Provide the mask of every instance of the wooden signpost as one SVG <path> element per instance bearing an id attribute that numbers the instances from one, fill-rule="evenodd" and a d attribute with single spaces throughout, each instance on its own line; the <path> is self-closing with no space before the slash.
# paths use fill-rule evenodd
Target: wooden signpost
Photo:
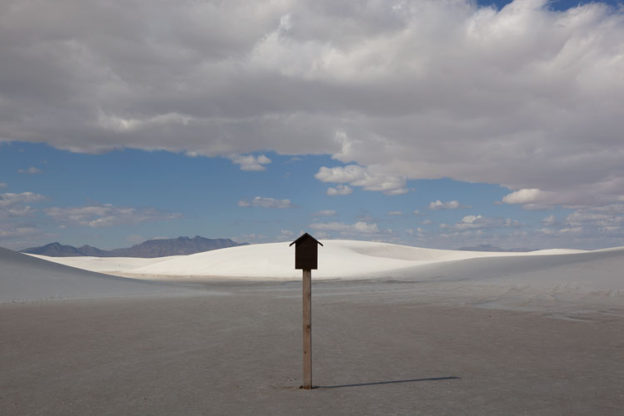
<path id="1" fill-rule="evenodd" d="M 289 245 L 295 245 L 295 269 L 303 269 L 303 367 L 303 389 L 312 389 L 312 347 L 311 332 L 312 328 L 311 321 L 311 270 L 318 268 L 318 245 L 323 245 L 313 237 L 307 233 L 305 233 Z"/>

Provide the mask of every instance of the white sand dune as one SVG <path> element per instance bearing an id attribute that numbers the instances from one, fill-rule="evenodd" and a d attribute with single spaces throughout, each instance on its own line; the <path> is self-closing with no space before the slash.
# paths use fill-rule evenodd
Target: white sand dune
<path id="1" fill-rule="evenodd" d="M 190 293 L 190 289 L 175 287 L 162 283 L 157 283 L 123 278 L 102 274 L 58 264 L 0 248 L 0 302 L 12 302 L 59 299 L 84 299 L 114 297 L 173 294 Z"/>
<path id="2" fill-rule="evenodd" d="M 495 415 L 536 414 L 545 415 L 578 414 L 621 415 L 624 404 L 621 385 L 624 366 L 620 358 L 624 341 L 624 248 L 586 252 L 548 251 L 537 253 L 477 253 L 431 250 L 367 242 L 324 241 L 314 278 L 332 276 L 343 279 L 316 280 L 313 293 L 314 357 L 314 383 L 320 388 L 312 392 L 300 391 L 301 351 L 301 283 L 209 282 L 212 275 L 224 280 L 243 275 L 247 280 L 300 279 L 300 272 L 293 270 L 293 249 L 285 243 L 244 247 L 163 259 L 54 259 L 93 269 L 158 273 L 161 279 L 206 281 L 185 289 L 200 296 L 169 297 L 177 287 L 104 276 L 0 249 L 0 301 L 9 299 L 90 298 L 155 293 L 156 297 L 14 304 L 0 303 L 0 350 L 2 354 L 0 414 L 36 415 L 133 414 L 165 415 L 234 414 L 267 414 L 276 415 L 396 413 Z M 205 293 L 228 294 L 206 298 Z"/>
<path id="3" fill-rule="evenodd" d="M 149 278 L 166 279 L 202 278 L 217 277 L 274 280 L 298 279 L 302 273 L 294 269 L 294 248 L 287 242 L 234 247 L 183 256 L 177 256 L 147 259 L 129 258 L 63 257 L 37 256 L 42 259 L 97 272 Z M 343 240 L 325 240 L 319 251 L 319 269 L 314 271 L 313 276 L 317 278 L 330 279 L 350 279 L 388 277 L 411 267 L 477 258 L 519 257 L 572 254 L 584 252 L 580 250 L 548 250 L 526 253 L 486 252 L 430 249 L 374 242 Z"/>
<path id="4" fill-rule="evenodd" d="M 68 266 L 100 273 L 115 274 L 115 272 L 119 272 L 145 266 L 155 262 L 162 261 L 163 258 L 145 258 L 123 257 L 92 257 L 88 256 L 68 257 L 55 257 L 32 254 L 27 254 L 30 256 Z M 166 257 L 172 259 L 177 256 Z"/>
<path id="5" fill-rule="evenodd" d="M 319 269 L 313 272 L 313 279 L 366 280 L 393 280 L 423 283 L 420 287 L 422 294 L 458 293 L 467 296 L 500 294 L 506 291 L 522 291 L 521 296 L 538 294 L 551 297 L 561 293 L 598 294 L 603 297 L 624 297 L 624 247 L 593 251 L 571 250 L 545 250 L 527 253 L 479 252 L 429 249 L 374 242 L 339 240 L 326 240 L 319 250 Z M 195 282 L 236 279 L 259 281 L 276 281 L 299 280 L 302 272 L 294 269 L 294 248 L 285 242 L 234 247 L 189 255 L 147 259 L 129 258 L 116 258 L 20 256 L 21 261 L 31 269 L 36 263 L 28 263 L 25 259 L 36 261 L 37 273 L 16 270 L 15 274 L 37 280 L 31 284 L 42 294 L 50 292 L 49 296 L 62 296 L 65 291 L 71 294 L 78 294 L 78 285 L 63 286 L 71 280 L 55 281 L 49 277 L 43 278 L 39 275 L 48 270 L 59 275 L 66 273 L 82 285 L 85 272 L 74 269 L 55 269 L 49 262 L 53 262 L 90 271 L 153 281 L 180 282 Z M 117 293 L 117 287 L 101 288 L 104 294 Z M 118 285 L 118 279 L 105 283 Z M 93 275 L 89 275 L 89 282 L 94 282 Z M 2 271 L 5 276 L 11 272 Z M 101 282 L 101 275 L 95 281 Z"/>
<path id="6" fill-rule="evenodd" d="M 453 282 L 465 285 L 496 287 L 510 289 L 529 289 L 535 292 L 550 293 L 575 292 L 581 294 L 602 294 L 610 296 L 624 296 L 624 248 L 618 248 L 566 254 L 551 254 L 537 253 L 532 255 L 514 256 L 505 256 L 486 258 L 474 258 L 408 268 L 391 272 L 391 277 L 401 280 L 416 280 L 424 282 Z"/>

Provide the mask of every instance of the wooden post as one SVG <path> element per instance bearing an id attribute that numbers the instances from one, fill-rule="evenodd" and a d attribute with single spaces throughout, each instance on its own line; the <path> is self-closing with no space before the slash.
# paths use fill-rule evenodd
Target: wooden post
<path id="1" fill-rule="evenodd" d="M 312 363 L 311 322 L 311 269 L 304 269 L 303 272 L 303 389 L 312 389 Z"/>
<path id="2" fill-rule="evenodd" d="M 311 332 L 312 328 L 311 319 L 311 270 L 316 270 L 318 267 L 318 245 L 323 245 L 307 233 L 305 233 L 289 245 L 295 245 L 295 269 L 299 269 L 303 271 L 303 282 L 302 287 L 303 303 L 303 323 L 302 327 L 303 339 L 303 389 L 312 389 L 312 347 Z"/>

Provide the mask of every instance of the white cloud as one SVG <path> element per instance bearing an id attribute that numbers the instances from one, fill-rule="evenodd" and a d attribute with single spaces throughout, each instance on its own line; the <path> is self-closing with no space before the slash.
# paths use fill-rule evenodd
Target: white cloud
<path id="1" fill-rule="evenodd" d="M 322 210 L 312 214 L 315 216 L 334 216 L 336 215 L 336 211 L 334 210 Z"/>
<path id="2" fill-rule="evenodd" d="M 520 204 L 526 209 L 544 209 L 551 208 L 558 205 L 575 209 L 581 207 L 597 207 L 611 204 L 619 201 L 619 197 L 613 198 L 619 188 L 624 186 L 624 179 L 609 178 L 593 184 L 582 183 L 563 188 L 557 192 L 545 191 L 535 188 L 527 188 L 518 190 L 503 197 L 502 202 L 509 204 Z"/>
<path id="3" fill-rule="evenodd" d="M 23 174 L 30 174 L 30 175 L 42 173 L 42 170 L 33 166 L 28 167 L 30 168 L 24 169 L 20 169 L 19 168 L 18 173 Z"/>
<path id="4" fill-rule="evenodd" d="M 256 233 L 248 233 L 250 234 L 245 234 L 238 236 L 235 237 L 234 240 L 240 242 L 253 242 L 255 243 L 264 242 L 267 240 L 267 236 L 262 234 Z"/>
<path id="5" fill-rule="evenodd" d="M 553 215 L 547 217 L 542 220 L 543 227 L 537 231 L 558 241 L 564 246 L 574 245 L 584 247 L 594 246 L 599 247 L 621 245 L 624 238 L 624 204 L 617 203 L 599 207 L 581 208 L 576 210 L 560 221 Z"/>
<path id="6" fill-rule="evenodd" d="M 420 215 L 420 211 L 417 209 L 413 210 L 413 215 Z"/>
<path id="7" fill-rule="evenodd" d="M 396 2 L 372 1 L 337 5 L 332 1 L 186 2 L 157 3 L 142 0 L 104 5 L 99 0 L 69 3 L 6 0 L 2 20 L 14 23 L 0 25 L 0 60 L 3 64 L 0 136 L 5 140 L 35 141 L 78 152 L 98 152 L 119 148 L 159 149 L 208 156 L 223 156 L 268 151 L 291 155 L 324 154 L 387 179 L 365 180 L 362 185 L 338 182 L 389 193 L 405 192 L 404 179 L 447 177 L 464 181 L 502 184 L 512 190 L 539 189 L 552 195 L 550 204 L 600 206 L 612 203 L 624 194 L 624 142 L 620 140 L 624 125 L 621 104 L 624 100 L 624 15 L 599 3 L 589 3 L 564 12 L 554 11 L 546 0 L 517 0 L 499 10 L 466 0 L 442 1 L 428 0 Z"/>
<path id="8" fill-rule="evenodd" d="M 461 207 L 460 203 L 456 200 L 449 201 L 443 202 L 439 200 L 437 200 L 432 202 L 428 205 L 430 210 L 452 209 L 457 209 Z"/>
<path id="9" fill-rule="evenodd" d="M 245 200 L 241 200 L 237 203 L 239 207 L 249 207 L 276 208 L 282 209 L 293 208 L 294 206 L 289 199 L 283 199 L 281 200 L 268 197 L 263 197 L 257 196 L 250 201 Z"/>
<path id="10" fill-rule="evenodd" d="M 15 226 L 4 224 L 0 229 L 0 238 L 5 239 L 19 237 L 36 234 L 41 231 L 35 227 L 31 226 Z"/>
<path id="11" fill-rule="evenodd" d="M 33 236 L 37 234 L 41 235 L 41 231 L 36 224 L 24 222 L 25 218 L 34 214 L 37 210 L 27 204 L 41 201 L 46 198 L 42 195 L 31 192 L 24 192 L 22 193 L 4 193 L 0 194 L 0 240 L 3 240 L 2 245 L 21 248 L 25 247 L 26 241 L 21 237 Z"/>
<path id="12" fill-rule="evenodd" d="M 611 234 L 617 234 L 624 238 L 624 204 L 612 204 L 607 206 L 594 208 L 585 208 L 577 210 L 566 217 L 563 229 L 570 228 L 568 229 L 584 230 L 590 233 Z"/>
<path id="13" fill-rule="evenodd" d="M 30 206 L 26 205 L 22 206 L 15 206 L 7 208 L 0 210 L 0 216 L 21 217 L 28 216 L 36 212 L 36 210 Z"/>
<path id="14" fill-rule="evenodd" d="M 22 193 L 6 193 L 0 194 L 0 218 L 15 217 L 24 217 L 32 214 L 37 211 L 28 204 L 30 203 L 37 202 L 45 199 L 44 196 L 36 193 L 28 192 L 24 192 Z"/>
<path id="15" fill-rule="evenodd" d="M 555 216 L 553 215 L 552 215 L 545 217 L 542 221 L 542 223 L 546 226 L 551 226 L 556 224 L 557 222 L 557 220 Z"/>
<path id="16" fill-rule="evenodd" d="M 279 234 L 277 237 L 277 239 L 278 241 L 289 240 L 293 238 L 294 238 L 295 234 L 293 231 L 285 229 L 281 229 Z"/>
<path id="17" fill-rule="evenodd" d="M 229 157 L 232 162 L 239 165 L 241 170 L 246 171 L 262 171 L 266 169 L 264 165 L 271 163 L 270 159 L 263 154 L 257 156 L 251 155 L 232 155 Z"/>
<path id="18" fill-rule="evenodd" d="M 361 233 L 375 233 L 379 232 L 379 230 L 377 224 L 359 221 L 354 224 L 353 225 L 354 230 Z"/>
<path id="19" fill-rule="evenodd" d="M 475 222 L 483 218 L 481 215 L 470 215 L 463 217 L 463 218 L 461 222 L 465 224 L 475 224 Z"/>
<path id="20" fill-rule="evenodd" d="M 7 184 L 2 182 L 0 182 L 0 189 L 6 188 L 7 186 Z"/>
<path id="21" fill-rule="evenodd" d="M 327 190 L 327 195 L 332 196 L 342 196 L 351 194 L 354 190 L 352 188 L 346 185 L 338 185 L 335 187 L 329 187 Z"/>
<path id="22" fill-rule="evenodd" d="M 28 192 L 21 193 L 6 193 L 0 194 L 0 208 L 5 208 L 10 207 L 21 204 L 35 202 L 45 199 L 44 196 L 36 193 Z"/>
<path id="23" fill-rule="evenodd" d="M 387 214 L 390 216 L 399 216 L 403 215 L 403 212 L 401 211 L 389 211 Z"/>
<path id="24" fill-rule="evenodd" d="M 481 215 L 466 215 L 459 222 L 453 225 L 444 224 L 440 224 L 440 228 L 445 229 L 450 229 L 460 231 L 483 229 L 487 228 L 490 229 L 501 228 L 518 227 L 521 225 L 519 221 L 508 218 L 504 219 L 500 218 L 488 218 Z"/>
<path id="25" fill-rule="evenodd" d="M 86 226 L 94 228 L 105 227 L 127 224 L 135 224 L 150 221 L 156 221 L 176 219 L 182 216 L 177 213 L 167 213 L 151 208 L 142 209 L 130 207 L 117 207 L 110 204 L 102 204 L 77 207 L 52 207 L 44 209 L 44 213 L 53 219 L 61 226 L 73 225 Z"/>
<path id="26" fill-rule="evenodd" d="M 368 223 L 363 221 L 359 221 L 353 224 L 348 224 L 340 222 L 318 223 L 310 224 L 310 228 L 315 230 L 326 231 L 336 231 L 344 234 L 348 233 L 369 234 L 374 234 L 379 232 L 378 224 L 372 223 Z"/>
<path id="27" fill-rule="evenodd" d="M 416 237 L 418 240 L 422 240 L 427 236 L 427 232 L 423 229 L 419 227 L 415 229 L 409 228 L 405 230 L 405 231 L 407 235 Z"/>
<path id="28" fill-rule="evenodd" d="M 358 186 L 370 191 L 381 191 L 389 195 L 397 195 L 405 193 L 409 191 L 405 188 L 405 178 L 386 174 L 373 167 L 366 168 L 356 165 L 349 165 L 342 167 L 342 166 L 330 168 L 326 167 L 321 167 L 315 176 L 315 178 L 323 182 L 340 183 L 348 183 L 353 186 Z"/>
<path id="29" fill-rule="evenodd" d="M 544 199 L 545 193 L 538 189 L 522 189 L 511 193 L 503 197 L 502 202 L 509 204 L 534 204 L 539 202 Z"/>

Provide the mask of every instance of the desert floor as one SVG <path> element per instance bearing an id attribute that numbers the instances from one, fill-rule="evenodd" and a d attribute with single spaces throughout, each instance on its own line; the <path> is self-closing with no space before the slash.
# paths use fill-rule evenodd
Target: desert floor
<path id="1" fill-rule="evenodd" d="M 473 415 L 621 415 L 624 408 L 624 306 L 591 308 L 575 299 L 551 302 L 547 299 L 529 301 L 499 309 L 488 308 L 488 299 L 444 297 L 444 287 L 436 286 L 437 294 L 417 283 L 372 281 L 330 282 L 316 281 L 313 285 L 313 382 L 318 387 L 308 392 L 301 389 L 301 305 L 300 282 L 271 283 L 219 282 L 203 283 L 192 296 L 83 300 L 0 304 L 0 415 L 265 415 L 350 414 Z"/>

